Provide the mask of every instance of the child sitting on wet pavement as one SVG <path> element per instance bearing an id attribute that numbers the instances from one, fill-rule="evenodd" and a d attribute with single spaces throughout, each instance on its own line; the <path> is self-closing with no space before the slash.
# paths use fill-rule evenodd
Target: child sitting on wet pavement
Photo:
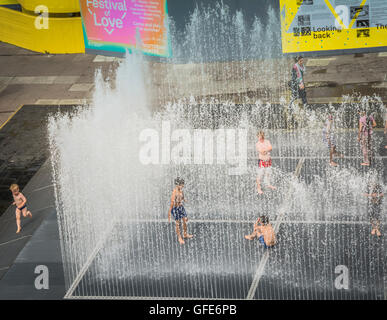
<path id="1" fill-rule="evenodd" d="M 244 236 L 248 240 L 252 240 L 256 237 L 257 237 L 259 241 L 265 248 L 269 248 L 275 245 L 276 243 L 276 238 L 274 230 L 267 217 L 263 215 L 263 216 L 259 217 L 254 225 L 254 230 L 252 234 Z"/>

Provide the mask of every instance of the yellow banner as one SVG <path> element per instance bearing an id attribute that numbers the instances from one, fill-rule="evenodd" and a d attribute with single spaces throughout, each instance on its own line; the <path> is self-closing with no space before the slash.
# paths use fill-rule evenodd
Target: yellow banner
<path id="1" fill-rule="evenodd" d="M 387 0 L 280 0 L 281 29 L 282 33 L 282 45 L 283 53 L 307 52 L 366 48 L 387 47 Z"/>

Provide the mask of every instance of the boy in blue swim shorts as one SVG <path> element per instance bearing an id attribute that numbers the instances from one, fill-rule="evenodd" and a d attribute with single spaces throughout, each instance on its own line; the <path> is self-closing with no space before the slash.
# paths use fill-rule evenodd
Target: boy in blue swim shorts
<path id="1" fill-rule="evenodd" d="M 328 148 L 329 150 L 329 162 L 330 166 L 336 167 L 338 165 L 337 163 L 333 161 L 333 157 L 344 157 L 341 153 L 336 150 L 335 128 L 335 124 L 334 119 L 332 114 L 329 114 L 324 126 L 323 131 L 323 141 Z"/>
<path id="2" fill-rule="evenodd" d="M 191 238 L 194 236 L 187 233 L 187 220 L 188 222 L 187 215 L 185 209 L 183 205 L 185 201 L 183 190 L 184 186 L 184 180 L 179 177 L 175 179 L 175 187 L 172 193 L 170 209 L 168 213 L 168 221 L 170 222 L 171 218 L 171 214 L 173 216 L 176 224 L 176 231 L 180 245 L 185 243 L 183 239 L 184 238 L 187 239 Z M 180 220 L 182 220 L 183 228 L 183 238 L 182 238 L 180 230 Z"/>
<path id="3" fill-rule="evenodd" d="M 264 247 L 265 248 L 269 248 L 275 245 L 276 241 L 276 238 L 274 230 L 272 226 L 269 222 L 269 221 L 268 217 L 264 216 L 260 216 L 262 217 L 259 217 L 254 225 L 254 230 L 252 234 L 244 236 L 248 240 L 252 240 L 256 237 L 257 237 L 259 241 Z"/>

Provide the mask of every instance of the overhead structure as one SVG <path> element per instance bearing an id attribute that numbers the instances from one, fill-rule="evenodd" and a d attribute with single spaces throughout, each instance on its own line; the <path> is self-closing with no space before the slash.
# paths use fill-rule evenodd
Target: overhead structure
<path id="1" fill-rule="evenodd" d="M 79 4 L 79 0 L 0 0 L 0 41 L 9 43 L 27 49 L 39 52 L 56 54 L 65 53 L 80 53 L 85 52 Z"/>

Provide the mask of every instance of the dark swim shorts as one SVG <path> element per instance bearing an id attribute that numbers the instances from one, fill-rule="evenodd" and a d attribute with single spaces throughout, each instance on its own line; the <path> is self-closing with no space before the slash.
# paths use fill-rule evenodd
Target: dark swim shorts
<path id="1" fill-rule="evenodd" d="M 187 217 L 187 215 L 184 207 L 182 206 L 178 206 L 180 207 L 173 207 L 171 212 L 173 216 L 176 221 L 181 220 L 183 218 Z"/>
<path id="2" fill-rule="evenodd" d="M 263 244 L 263 245 L 265 249 L 271 248 L 274 246 L 267 246 L 264 240 L 264 238 L 262 234 L 258 239 L 261 244 Z"/>
<path id="3" fill-rule="evenodd" d="M 20 208 L 18 208 L 20 211 L 24 209 L 25 207 L 26 209 L 26 204 Z"/>

